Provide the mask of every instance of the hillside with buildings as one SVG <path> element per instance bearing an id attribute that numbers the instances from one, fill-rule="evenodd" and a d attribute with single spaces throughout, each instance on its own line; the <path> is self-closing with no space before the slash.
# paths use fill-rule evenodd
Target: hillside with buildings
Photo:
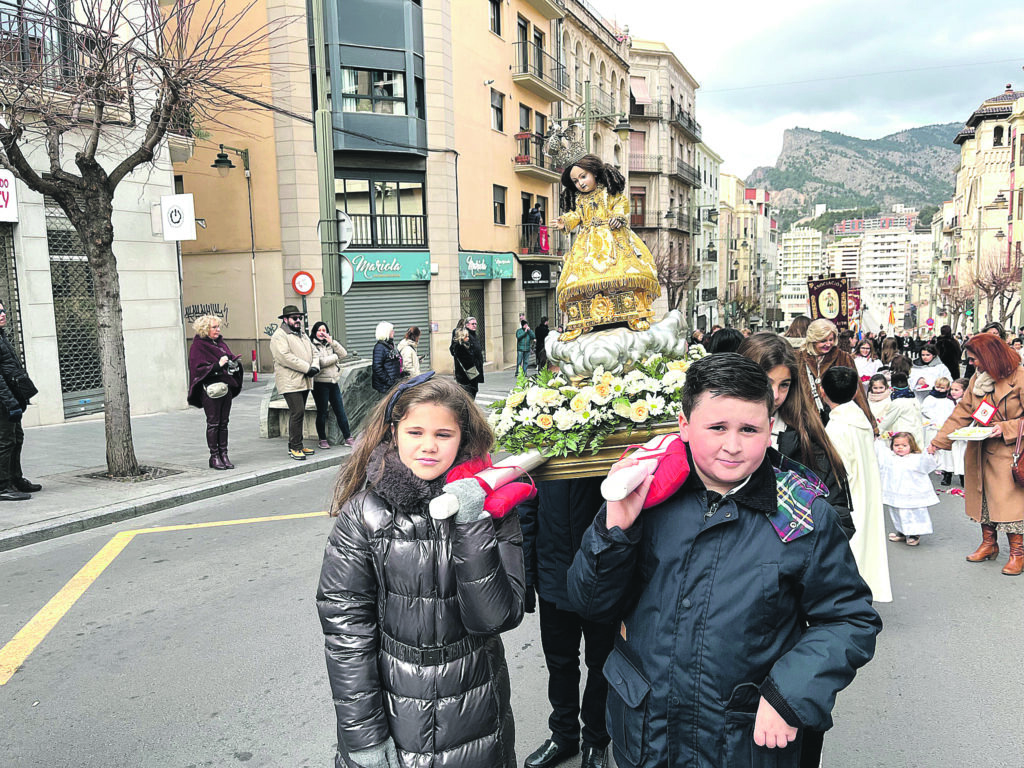
<path id="1" fill-rule="evenodd" d="M 960 122 L 909 129 L 874 140 L 861 139 L 834 132 L 795 128 L 785 131 L 783 148 L 774 167 L 758 167 L 747 178 L 747 185 L 771 189 L 778 208 L 802 215 L 809 213 L 815 204 L 826 203 L 830 209 L 878 206 L 885 211 L 898 202 L 918 207 L 939 203 L 953 195 L 954 173 L 960 154 L 953 141 L 961 127 Z"/>

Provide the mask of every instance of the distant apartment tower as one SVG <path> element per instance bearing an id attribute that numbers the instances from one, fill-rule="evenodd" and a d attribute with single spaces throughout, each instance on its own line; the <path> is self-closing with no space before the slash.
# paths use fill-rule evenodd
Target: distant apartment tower
<path id="1" fill-rule="evenodd" d="M 799 227 L 780 235 L 778 251 L 778 284 L 779 308 L 783 314 L 782 321 L 788 322 L 800 315 L 809 315 L 807 279 L 822 273 L 826 268 L 824 237 L 820 231 L 811 228 Z"/>
<path id="2" fill-rule="evenodd" d="M 720 245 L 719 226 L 719 174 L 722 158 L 702 142 L 697 149 L 697 166 L 703 186 L 696 192 L 699 233 L 695 233 L 696 247 L 696 265 L 699 270 L 699 282 L 696 289 L 696 327 L 704 331 L 719 321 L 719 253 Z"/>
<path id="3" fill-rule="evenodd" d="M 891 306 L 901 326 L 907 299 L 911 269 L 912 246 L 914 237 L 912 233 L 895 229 L 880 229 L 866 232 L 862 236 L 860 254 L 860 284 L 862 291 L 862 299 L 871 312 L 870 316 L 880 318 L 880 323 L 885 323 Z"/>
<path id="4" fill-rule="evenodd" d="M 878 229 L 901 229 L 909 231 L 913 231 L 917 223 L 918 215 L 916 211 L 904 211 L 897 213 L 871 218 L 848 219 L 834 224 L 833 233 L 837 236 L 859 234 L 869 230 Z"/>
<path id="5" fill-rule="evenodd" d="M 837 275 L 845 273 L 847 277 L 855 281 L 859 278 L 860 266 L 860 252 L 862 236 L 840 238 L 829 244 L 826 248 L 826 262 L 829 271 Z"/>

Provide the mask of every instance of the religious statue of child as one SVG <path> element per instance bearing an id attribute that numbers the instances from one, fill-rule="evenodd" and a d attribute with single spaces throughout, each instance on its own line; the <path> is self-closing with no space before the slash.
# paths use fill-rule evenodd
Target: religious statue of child
<path id="1" fill-rule="evenodd" d="M 592 154 L 586 154 L 565 167 L 561 180 L 563 187 L 560 199 L 562 214 L 552 226 L 556 229 L 576 230 L 571 250 L 565 260 L 557 288 L 557 301 L 568 322 L 558 340 L 570 341 L 598 326 L 624 322 L 634 331 L 648 330 L 652 315 L 651 304 L 661 294 L 652 254 L 645 244 L 628 226 L 629 201 L 625 192 L 625 179 L 616 168 Z"/>

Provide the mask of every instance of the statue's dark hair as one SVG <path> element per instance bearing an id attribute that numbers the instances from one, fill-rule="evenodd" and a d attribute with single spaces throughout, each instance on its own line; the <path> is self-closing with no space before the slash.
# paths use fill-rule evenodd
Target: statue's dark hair
<path id="1" fill-rule="evenodd" d="M 577 191 L 570 174 L 573 168 L 578 166 L 593 175 L 598 185 L 604 186 L 610 195 L 617 195 L 623 192 L 625 188 L 625 178 L 615 167 L 602 161 L 597 155 L 587 154 L 574 163 L 564 169 L 561 177 L 562 191 L 560 197 L 561 212 L 567 212 L 573 210 L 576 205 Z"/>
<path id="2" fill-rule="evenodd" d="M 774 409 L 774 395 L 767 374 L 755 363 L 747 358 L 732 352 L 724 352 L 699 359 L 689 366 L 681 398 L 681 407 L 684 415 L 688 420 L 699 397 L 709 391 L 713 397 L 730 397 L 745 401 L 765 404 L 769 417 Z"/>

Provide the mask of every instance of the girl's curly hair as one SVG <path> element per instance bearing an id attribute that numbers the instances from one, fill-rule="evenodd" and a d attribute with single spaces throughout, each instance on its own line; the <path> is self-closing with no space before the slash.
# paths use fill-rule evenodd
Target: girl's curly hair
<path id="1" fill-rule="evenodd" d="M 589 154 L 564 169 L 561 179 L 561 183 L 563 188 L 560 197 L 560 208 L 562 212 L 572 211 L 576 207 L 577 189 L 570 175 L 573 167 L 579 167 L 593 175 L 597 184 L 605 187 L 609 195 L 617 195 L 623 192 L 625 188 L 625 178 L 615 167 L 602 161 L 597 155 Z"/>

